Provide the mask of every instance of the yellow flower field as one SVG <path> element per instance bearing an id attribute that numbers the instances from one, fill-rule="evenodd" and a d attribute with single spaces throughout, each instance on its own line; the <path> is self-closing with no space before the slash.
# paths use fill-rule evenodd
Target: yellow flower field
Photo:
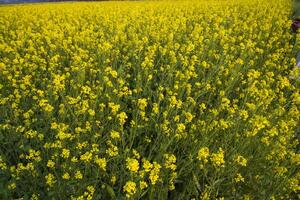
<path id="1" fill-rule="evenodd" d="M 292 6 L 292 0 L 193 0 L 187 1 L 88 2 L 84 3 L 52 3 L 0 6 L 0 199 L 204 199 L 299 199 L 300 162 L 299 145 L 300 117 L 300 85 L 295 56 L 300 49 L 300 36 L 290 31 Z"/>

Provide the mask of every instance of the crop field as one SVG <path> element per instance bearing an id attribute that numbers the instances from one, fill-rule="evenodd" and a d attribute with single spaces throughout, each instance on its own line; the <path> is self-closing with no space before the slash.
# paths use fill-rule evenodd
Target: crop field
<path id="1" fill-rule="evenodd" d="M 300 35 L 291 31 L 293 0 L 192 0 L 186 1 L 86 2 L 82 2 L 5 5 L 0 7 L 0 199 L 79 199 L 148 199 L 159 200 L 168 199 L 267 200 L 299 198 L 300 162 L 299 146 L 300 116 L 300 73 L 296 66 L 296 54 L 300 49 Z"/>

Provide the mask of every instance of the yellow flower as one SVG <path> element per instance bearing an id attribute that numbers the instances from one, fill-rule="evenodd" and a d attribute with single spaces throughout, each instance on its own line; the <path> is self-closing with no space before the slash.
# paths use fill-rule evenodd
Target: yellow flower
<path id="1" fill-rule="evenodd" d="M 217 167 L 224 167 L 225 162 L 224 159 L 224 152 L 221 147 L 220 149 L 219 147 L 219 149 L 218 153 L 212 153 L 211 157 L 210 159 L 214 166 Z"/>
<path id="2" fill-rule="evenodd" d="M 181 133 L 183 133 L 184 132 L 186 128 L 184 124 L 182 123 L 178 124 L 177 123 L 177 127 L 176 132 Z"/>
<path id="3" fill-rule="evenodd" d="M 8 187 L 9 190 L 13 190 L 16 189 L 16 184 L 17 183 L 13 182 L 9 184 Z"/>
<path id="4" fill-rule="evenodd" d="M 193 120 L 194 116 L 189 112 L 185 112 L 185 114 L 184 114 L 187 122 L 189 123 Z"/>
<path id="5" fill-rule="evenodd" d="M 300 187 L 299 174 L 297 178 L 297 176 L 289 179 L 288 184 L 289 188 L 293 191 L 296 192 L 300 190 Z"/>
<path id="6" fill-rule="evenodd" d="M 172 172 L 169 180 L 169 190 L 171 191 L 175 189 L 175 184 L 174 186 L 175 180 L 177 177 L 177 173 L 176 172 Z"/>
<path id="7" fill-rule="evenodd" d="M 197 158 L 198 160 L 203 162 L 204 164 L 208 162 L 209 152 L 209 148 L 205 147 L 204 147 L 200 149 L 199 149 Z"/>
<path id="8" fill-rule="evenodd" d="M 117 177 L 114 175 L 112 176 L 110 182 L 111 180 L 112 185 L 116 185 L 115 184 L 117 180 Z"/>
<path id="9" fill-rule="evenodd" d="M 71 162 L 75 163 L 79 161 L 78 160 L 76 157 L 72 157 Z"/>
<path id="10" fill-rule="evenodd" d="M 97 155 L 94 160 L 95 163 L 98 164 L 98 165 L 100 168 L 101 169 L 105 171 L 106 171 L 106 164 L 107 166 L 106 158 L 99 158 Z"/>
<path id="11" fill-rule="evenodd" d="M 67 172 L 63 174 L 62 178 L 66 180 L 70 179 L 70 177 L 69 172 L 68 174 Z"/>
<path id="12" fill-rule="evenodd" d="M 82 173 L 78 170 L 77 170 L 75 174 L 75 179 L 82 179 L 83 177 Z"/>
<path id="13" fill-rule="evenodd" d="M 146 160 L 148 159 L 143 159 L 143 167 L 145 171 L 146 172 L 150 172 L 153 166 L 150 162 L 151 161 Z"/>
<path id="14" fill-rule="evenodd" d="M 47 167 L 52 168 L 55 166 L 55 162 L 51 161 L 53 160 L 48 160 L 47 165 Z"/>
<path id="15" fill-rule="evenodd" d="M 54 174 L 49 173 L 49 174 L 45 176 L 46 182 L 46 184 L 50 187 L 52 187 L 55 183 L 56 181 L 53 175 Z"/>
<path id="16" fill-rule="evenodd" d="M 141 98 L 143 99 L 138 99 L 138 106 L 140 110 L 145 110 L 145 109 L 147 106 L 147 99 L 145 98 Z"/>
<path id="17" fill-rule="evenodd" d="M 7 169 L 7 165 L 6 164 L 3 160 L 1 156 L 0 157 L 0 169 L 3 170 L 3 171 Z"/>
<path id="18" fill-rule="evenodd" d="M 142 190 L 148 187 L 148 186 L 147 182 L 143 181 L 140 181 L 140 189 Z"/>
<path id="19" fill-rule="evenodd" d="M 138 159 L 140 158 L 140 155 L 138 151 L 134 149 L 133 148 L 132 152 L 135 158 Z"/>
<path id="20" fill-rule="evenodd" d="M 44 99 L 39 101 L 39 106 L 44 109 L 44 111 L 48 112 L 52 112 L 54 108 L 53 109 L 53 105 L 52 107 L 48 102 L 48 100 Z"/>
<path id="21" fill-rule="evenodd" d="M 91 109 L 89 109 L 88 112 L 90 116 L 95 116 L 95 111 Z"/>
<path id="22" fill-rule="evenodd" d="M 37 194 L 32 194 L 32 197 L 31 195 L 30 200 L 39 200 L 40 199 L 39 196 L 41 195 Z"/>
<path id="23" fill-rule="evenodd" d="M 40 152 L 41 151 L 36 151 L 32 149 L 29 150 L 29 155 L 26 156 L 26 159 L 34 160 L 35 161 L 39 161 L 37 162 L 41 161 Z"/>
<path id="24" fill-rule="evenodd" d="M 109 141 L 107 143 L 109 147 L 110 148 L 106 149 L 106 153 L 111 157 L 117 156 L 118 154 L 118 147 L 111 143 L 113 142 Z"/>
<path id="25" fill-rule="evenodd" d="M 117 115 L 118 119 L 119 119 L 120 125 L 124 125 L 124 123 L 125 123 L 127 118 L 128 118 L 125 112 L 121 112 L 121 113 Z"/>
<path id="26" fill-rule="evenodd" d="M 151 182 L 152 185 L 156 184 L 160 177 L 159 178 L 160 173 L 161 165 L 155 162 L 153 163 L 153 167 L 151 171 L 150 172 L 149 178 Z"/>
<path id="27" fill-rule="evenodd" d="M 130 198 L 131 196 L 135 194 L 137 190 L 136 187 L 136 183 L 131 181 L 127 181 L 123 188 L 123 190 L 126 194 L 126 197 Z"/>
<path id="28" fill-rule="evenodd" d="M 64 158 L 69 158 L 70 154 L 70 150 L 66 149 L 63 149 L 62 152 L 61 156 Z"/>
<path id="29" fill-rule="evenodd" d="M 139 168 L 139 164 L 138 160 L 137 160 L 133 158 L 127 158 L 126 161 L 126 168 L 132 172 L 136 173 L 137 171 L 138 173 Z"/>
<path id="30" fill-rule="evenodd" d="M 153 105 L 152 112 L 156 114 L 160 113 L 159 112 L 159 107 L 157 103 L 154 103 Z"/>
<path id="31" fill-rule="evenodd" d="M 115 132 L 114 130 L 110 132 L 110 135 L 112 139 L 114 139 L 119 140 L 120 138 L 120 133 L 116 131 Z"/>
<path id="32" fill-rule="evenodd" d="M 93 154 L 91 152 L 88 152 L 84 153 L 84 154 L 80 156 L 80 160 L 81 160 L 85 162 L 89 163 L 90 160 L 92 160 Z"/>
<path id="33" fill-rule="evenodd" d="M 239 155 L 238 155 L 235 160 L 236 163 L 242 166 L 247 166 L 247 161 L 243 156 Z"/>
<path id="34" fill-rule="evenodd" d="M 176 170 L 176 159 L 175 155 L 171 154 L 164 154 L 165 159 L 166 159 L 165 163 L 165 167 L 168 169 L 170 169 L 174 171 Z"/>
<path id="35" fill-rule="evenodd" d="M 239 173 L 238 173 L 234 180 L 236 181 L 234 182 L 244 182 L 244 180 L 243 176 Z"/>
<path id="36" fill-rule="evenodd" d="M 120 109 L 120 105 L 112 103 L 110 103 L 109 102 L 108 107 L 111 108 L 112 113 L 115 115 L 118 111 Z"/>

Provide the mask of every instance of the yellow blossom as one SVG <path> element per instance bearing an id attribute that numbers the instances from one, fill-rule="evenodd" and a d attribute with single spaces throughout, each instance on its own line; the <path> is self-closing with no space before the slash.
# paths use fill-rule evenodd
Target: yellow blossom
<path id="1" fill-rule="evenodd" d="M 137 171 L 138 173 L 139 168 L 139 164 L 138 160 L 137 160 L 133 158 L 127 158 L 126 161 L 126 168 L 132 172 L 136 173 Z"/>
<path id="2" fill-rule="evenodd" d="M 243 166 L 247 166 L 247 161 L 243 156 L 239 155 L 238 155 L 235 160 L 239 165 Z"/>
<path id="3" fill-rule="evenodd" d="M 210 159 L 214 166 L 217 167 L 224 167 L 225 162 L 224 159 L 224 152 L 222 148 L 219 148 L 219 149 L 218 153 L 213 153 L 212 152 L 211 157 Z"/>
<path id="4" fill-rule="evenodd" d="M 137 189 L 136 188 L 136 183 L 131 181 L 127 181 L 123 188 L 123 190 L 126 194 L 126 198 L 127 196 L 128 198 L 132 196 L 136 193 Z"/>
<path id="5" fill-rule="evenodd" d="M 243 176 L 239 173 L 238 173 L 234 180 L 236 181 L 234 182 L 244 182 L 244 180 Z"/>
<path id="6" fill-rule="evenodd" d="M 75 172 L 75 178 L 78 179 L 82 179 L 83 177 L 82 173 L 78 170 L 78 171 Z"/>
<path id="7" fill-rule="evenodd" d="M 68 174 L 67 172 L 63 174 L 62 178 L 66 180 L 70 179 L 70 177 L 69 172 Z"/>
<path id="8" fill-rule="evenodd" d="M 197 159 L 203 162 L 206 163 L 208 162 L 209 153 L 209 149 L 206 147 L 202 147 L 204 148 L 199 149 L 197 158 L 199 158 Z"/>
<path id="9" fill-rule="evenodd" d="M 53 174 L 50 173 L 45 176 L 46 182 L 46 184 L 50 187 L 52 187 L 55 183 L 56 182 L 55 178 Z"/>
<path id="10" fill-rule="evenodd" d="M 147 99 L 145 98 L 140 98 L 142 99 L 138 99 L 138 106 L 140 110 L 145 110 L 145 107 L 146 109 L 148 102 L 147 104 Z"/>

